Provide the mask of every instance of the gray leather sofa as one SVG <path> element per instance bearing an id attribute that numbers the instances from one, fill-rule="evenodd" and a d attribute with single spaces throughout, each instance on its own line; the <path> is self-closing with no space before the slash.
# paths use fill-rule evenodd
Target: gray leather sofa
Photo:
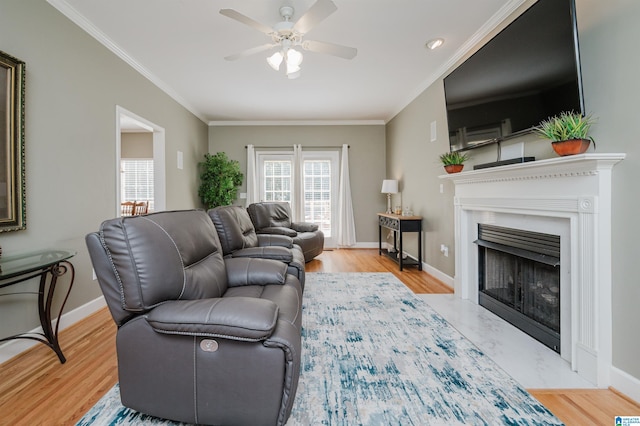
<path id="1" fill-rule="evenodd" d="M 124 406 L 154 416 L 189 423 L 225 425 L 284 425 L 288 419 L 296 393 L 300 367 L 302 292 L 299 280 L 287 272 L 287 265 L 275 260 L 248 258 L 223 258 L 220 242 L 212 221 L 204 211 L 193 210 L 155 213 L 143 216 L 126 217 L 105 221 L 98 232 L 87 235 L 86 241 L 93 266 L 110 311 L 118 328 L 116 338 L 121 399 Z"/>
<path id="2" fill-rule="evenodd" d="M 244 208 L 237 206 L 219 206 L 207 212 L 214 224 L 218 234 L 225 257 L 240 257 L 263 258 L 279 260 L 288 264 L 288 272 L 296 276 L 304 289 L 305 271 L 305 260 L 301 247 L 292 243 L 293 239 L 287 235 L 265 234 L 257 234 L 248 213 Z"/>
<path id="3" fill-rule="evenodd" d="M 309 262 L 322 253 L 324 245 L 324 235 L 316 224 L 305 222 L 292 222 L 290 205 L 286 202 L 263 202 L 250 204 L 247 208 L 249 215 L 258 234 L 280 234 L 289 236 L 293 238 L 293 242 L 301 247 L 304 255 L 305 262 Z"/>

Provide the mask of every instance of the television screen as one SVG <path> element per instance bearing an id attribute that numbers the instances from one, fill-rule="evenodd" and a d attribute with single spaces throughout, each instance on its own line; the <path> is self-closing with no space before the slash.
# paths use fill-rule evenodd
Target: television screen
<path id="1" fill-rule="evenodd" d="M 574 0 L 539 0 L 452 72 L 444 78 L 444 84 L 450 144 L 452 151 L 459 151 L 495 142 L 526 133 L 541 121 L 563 111 L 576 111 L 584 114 Z"/>

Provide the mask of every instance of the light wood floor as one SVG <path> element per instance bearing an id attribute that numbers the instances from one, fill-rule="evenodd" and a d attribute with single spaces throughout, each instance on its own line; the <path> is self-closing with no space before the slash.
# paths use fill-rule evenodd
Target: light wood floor
<path id="1" fill-rule="evenodd" d="M 61 365 L 54 353 L 43 345 L 39 345 L 0 365 L 0 426 L 30 425 L 74 425 L 117 381 L 117 363 L 115 351 L 115 326 L 108 312 L 105 308 L 61 332 L 61 345 L 68 361 Z M 604 390 L 545 390 L 528 390 L 567 425 L 614 425 L 613 418 L 617 415 L 640 415 L 640 405 L 612 389 Z M 451 293 L 451 289 L 431 276 L 412 267 L 399 272 L 396 264 L 383 256 L 378 256 L 376 249 L 326 251 L 315 260 L 307 264 L 307 272 L 391 272 L 416 293 Z"/>

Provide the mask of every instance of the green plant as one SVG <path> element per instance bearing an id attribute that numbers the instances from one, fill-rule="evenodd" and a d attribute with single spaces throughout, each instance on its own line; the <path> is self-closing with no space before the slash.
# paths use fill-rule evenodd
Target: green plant
<path id="1" fill-rule="evenodd" d="M 453 165 L 461 165 L 470 158 L 467 153 L 453 152 L 449 152 L 442 154 L 438 157 L 444 166 Z"/>
<path id="2" fill-rule="evenodd" d="M 243 175 L 240 169 L 239 162 L 228 158 L 225 152 L 219 152 L 214 155 L 207 153 L 203 162 L 199 163 L 201 183 L 198 192 L 199 197 L 203 203 L 208 209 L 219 206 L 231 205 L 237 196 L 237 188 L 243 183 Z"/>
<path id="3" fill-rule="evenodd" d="M 542 121 L 538 126 L 534 127 L 534 131 L 541 137 L 554 141 L 561 141 L 577 139 L 588 139 L 595 143 L 592 137 L 589 136 L 591 125 L 597 120 L 590 115 L 582 116 L 582 114 L 573 112 L 562 112 L 561 114 L 554 116 Z"/>

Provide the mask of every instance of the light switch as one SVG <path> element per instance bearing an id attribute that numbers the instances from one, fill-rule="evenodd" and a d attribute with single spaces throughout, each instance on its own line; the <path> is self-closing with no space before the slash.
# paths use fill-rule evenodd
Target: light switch
<path id="1" fill-rule="evenodd" d="M 431 142 L 435 142 L 437 139 L 437 126 L 436 121 L 432 121 L 430 125 L 430 140 Z"/>
<path id="2" fill-rule="evenodd" d="M 181 151 L 177 151 L 177 168 L 181 170 L 183 169 L 183 152 Z"/>

